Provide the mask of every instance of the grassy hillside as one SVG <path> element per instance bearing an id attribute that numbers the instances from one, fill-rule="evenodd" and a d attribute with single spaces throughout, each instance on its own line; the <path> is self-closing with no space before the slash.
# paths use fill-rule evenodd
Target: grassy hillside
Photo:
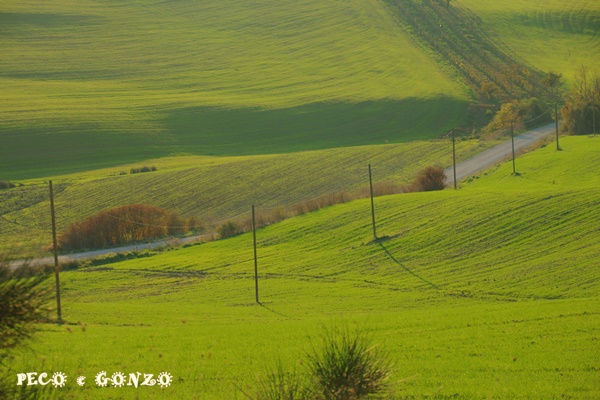
<path id="1" fill-rule="evenodd" d="M 354 192 L 368 186 L 367 164 L 372 164 L 375 183 L 392 182 L 398 185 L 410 182 L 416 175 L 418 170 L 429 164 L 451 165 L 451 146 L 448 140 L 433 141 L 334 149 L 288 154 L 239 157 L 175 157 L 151 160 L 143 164 L 156 166 L 158 170 L 150 173 L 118 175 L 123 171 L 129 172 L 131 167 L 141 166 L 135 164 L 71 175 L 54 177 L 56 196 L 55 201 L 58 229 L 62 230 L 69 224 L 111 207 L 135 203 L 149 204 L 207 221 L 215 222 L 247 212 L 253 203 L 262 209 L 287 206 L 336 192 Z M 21 187 L 0 191 L 0 252 L 9 251 L 20 257 L 45 251 L 50 243 L 49 195 L 47 183 L 34 180 Z M 458 142 L 459 160 L 465 159 L 480 149 L 491 144 L 483 141 L 466 140 Z"/>
<path id="2" fill-rule="evenodd" d="M 518 191 L 523 189 L 545 191 L 560 188 L 570 188 L 575 189 L 600 187 L 600 177 L 593 165 L 600 165 L 600 148 L 598 142 L 598 137 L 589 136 L 585 137 L 564 137 L 560 138 L 561 151 L 556 152 L 554 144 L 545 146 L 516 159 L 516 170 L 520 175 L 516 176 L 512 175 L 512 163 L 502 164 L 485 172 L 482 178 L 478 177 L 471 178 L 462 184 L 463 188 L 477 190 L 503 191 L 507 190 Z"/>
<path id="3" fill-rule="evenodd" d="M 0 15 L 0 46 L 3 56 L 0 66 L 1 93 L 5 101 L 0 114 L 0 180 L 63 174 L 174 154 L 223 155 L 275 153 L 410 140 L 434 137 L 460 122 L 467 109 L 465 91 L 439 68 L 433 59 L 417 48 L 377 1 L 271 0 L 252 5 L 245 1 L 193 2 L 136 1 L 125 3 L 62 0 L 57 2 L 27 1 L 4 1 Z"/>
<path id="4" fill-rule="evenodd" d="M 361 200 L 308 214 L 258 230 L 258 244 L 261 306 L 254 304 L 251 234 L 147 257 L 62 273 L 64 317 L 75 325 L 48 327 L 35 346 L 35 355 L 28 353 L 14 362 L 14 371 L 46 369 L 87 376 L 88 385 L 80 389 L 71 381 L 57 396 L 108 398 L 116 394 L 125 398 L 243 398 L 237 388 L 247 388 L 278 357 L 292 369 L 323 325 L 344 324 L 366 328 L 393 355 L 397 366 L 392 381 L 400 398 L 596 398 L 600 393 L 598 381 L 598 268 L 599 186 L 589 179 L 596 162 L 598 139 L 566 137 L 563 152 L 550 151 L 548 147 L 522 157 L 522 179 L 560 175 L 566 166 L 577 170 L 563 173 L 574 178 L 543 189 L 530 181 L 504 182 L 501 189 L 489 189 L 504 179 L 501 169 L 472 183 L 467 190 L 387 196 L 376 200 L 380 234 L 385 240 L 372 242 L 369 201 Z M 102 371 L 171 372 L 176 380 L 169 389 L 96 388 L 92 376 Z M 578 164 L 570 167 L 568 156 L 577 154 Z"/>
<path id="5" fill-rule="evenodd" d="M 564 1 L 558 0 L 541 0 L 523 1 L 511 0 L 499 2 L 492 0 L 460 0 L 453 2 L 457 7 L 466 8 L 476 13 L 482 20 L 484 24 L 496 33 L 496 38 L 506 44 L 510 50 L 531 66 L 543 71 L 551 70 L 562 73 L 567 81 L 572 80 L 576 70 L 582 65 L 593 68 L 600 62 L 600 3 L 593 0 Z"/>

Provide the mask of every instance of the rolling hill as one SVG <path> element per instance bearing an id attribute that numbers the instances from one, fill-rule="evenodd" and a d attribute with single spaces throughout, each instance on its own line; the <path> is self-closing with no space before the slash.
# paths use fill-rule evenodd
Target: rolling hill
<path id="1" fill-rule="evenodd" d="M 60 231 L 72 223 L 111 207 L 136 203 L 152 204 L 178 213 L 186 217 L 193 216 L 201 220 L 212 231 L 211 225 L 247 212 L 253 203 L 263 211 L 279 207 L 291 207 L 298 203 L 334 193 L 360 191 L 368 186 L 367 165 L 372 163 L 375 183 L 391 183 L 397 186 L 410 182 L 421 168 L 429 164 L 451 165 L 451 143 L 447 140 L 434 141 L 416 141 L 411 143 L 363 146 L 286 154 L 237 157 L 176 157 L 148 160 L 148 165 L 154 165 L 159 169 L 155 172 L 129 175 L 130 168 L 140 165 L 128 165 L 76 174 L 54 177 L 57 226 Z M 0 252 L 10 252 L 13 257 L 35 256 L 48 251 L 51 242 L 48 185 L 34 179 L 23 186 L 0 192 Z M 457 147 L 459 160 L 465 159 L 482 148 L 489 146 L 492 142 L 473 140 L 461 140 Z"/>
<path id="2" fill-rule="evenodd" d="M 594 1 L 582 0 L 571 1 L 549 0 L 520 1 L 512 0 L 499 2 L 491 0 L 462 0 L 454 2 L 457 7 L 465 8 L 479 16 L 485 25 L 491 31 L 498 42 L 506 45 L 508 50 L 532 67 L 545 72 L 550 70 L 562 74 L 567 82 L 571 82 L 576 72 L 582 65 L 593 69 L 600 61 L 600 4 Z"/>
<path id="3" fill-rule="evenodd" d="M 75 172 L 182 153 L 201 155 L 239 155 L 275 153 L 433 138 L 464 119 L 469 99 L 460 83 L 455 82 L 399 28 L 377 1 L 328 2 L 323 0 L 269 1 L 253 4 L 239 0 L 220 2 L 191 2 L 136 1 L 125 3 L 82 1 L 38 2 L 5 1 L 0 14 L 1 52 L 0 77 L 4 102 L 0 115 L 0 135 L 5 145 L 0 148 L 0 174 L 2 179 L 19 179 Z"/>
<path id="4" fill-rule="evenodd" d="M 600 390 L 597 379 L 598 269 L 599 188 L 594 170 L 598 156 L 598 138 L 565 138 L 561 153 L 548 146 L 521 157 L 520 176 L 511 176 L 508 164 L 471 182 L 464 190 L 386 196 L 375 200 L 381 241 L 373 242 L 368 199 L 327 208 L 258 230 L 259 277 L 261 306 L 254 304 L 252 234 L 120 262 L 105 261 L 63 273 L 63 314 L 70 326 L 47 327 L 34 347 L 36 356 L 15 359 L 14 370 L 31 370 L 43 361 L 44 368 L 91 377 L 99 371 L 167 371 L 175 375 L 174 385 L 163 391 L 146 390 L 142 395 L 149 398 L 234 398 L 249 388 L 278 358 L 291 370 L 322 327 L 343 324 L 363 327 L 394 356 L 396 367 L 392 381 L 399 398 L 519 398 L 544 399 L 559 396 L 584 399 L 597 397 Z M 130 399 L 141 394 L 133 388 L 78 387 L 72 382 L 59 393 L 76 398 L 122 396 Z"/>

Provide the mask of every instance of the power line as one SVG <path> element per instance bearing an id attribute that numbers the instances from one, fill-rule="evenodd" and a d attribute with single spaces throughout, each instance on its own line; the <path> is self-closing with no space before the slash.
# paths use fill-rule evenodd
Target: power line
<path id="1" fill-rule="evenodd" d="M 524 124 L 526 124 L 534 121 L 540 118 L 551 111 L 552 109 L 553 111 L 554 106 L 551 107 L 543 113 L 536 117 L 532 119 L 527 121 L 523 121 Z"/>
<path id="2" fill-rule="evenodd" d="M 0 215 L 0 219 L 8 223 L 19 226 L 27 228 L 34 229 L 44 232 L 51 232 L 51 230 L 49 229 L 45 229 L 35 226 L 33 226 L 25 224 L 17 223 L 19 222 L 9 220 L 4 217 L 5 216 Z"/>

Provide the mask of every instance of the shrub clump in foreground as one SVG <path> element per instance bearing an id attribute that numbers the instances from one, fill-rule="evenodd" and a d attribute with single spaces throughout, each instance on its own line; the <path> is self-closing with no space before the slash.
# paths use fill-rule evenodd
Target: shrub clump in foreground
<path id="1" fill-rule="evenodd" d="M 18 394 L 13 382 L 14 374 L 10 367 L 14 352 L 30 339 L 36 330 L 36 323 L 47 321 L 49 310 L 46 305 L 50 297 L 51 287 L 44 283 L 50 275 L 26 266 L 15 268 L 10 267 L 7 256 L 0 254 L 0 398 L 41 398 L 37 392 L 31 393 L 31 396 Z"/>
<path id="2" fill-rule="evenodd" d="M 313 348 L 306 356 L 307 360 L 302 363 L 305 367 L 305 371 L 301 373 L 294 371 L 288 372 L 282 367 L 281 362 L 277 363 L 275 370 L 267 373 L 263 379 L 259 381 L 255 396 L 245 394 L 248 398 L 258 400 L 270 400 L 279 399 L 293 400 L 297 399 L 328 400 L 355 400 L 390 395 L 388 380 L 392 365 L 388 354 L 372 344 L 370 338 L 363 332 L 353 332 L 346 328 L 327 330 L 320 337 L 319 346 Z"/>
<path id="3" fill-rule="evenodd" d="M 151 205 L 141 204 L 134 204 L 114 208 L 100 212 L 84 220 L 72 224 L 59 235 L 59 247 L 64 250 L 71 250 L 103 247 L 158 238 L 182 233 L 188 231 L 193 224 L 189 224 L 176 214 Z"/>

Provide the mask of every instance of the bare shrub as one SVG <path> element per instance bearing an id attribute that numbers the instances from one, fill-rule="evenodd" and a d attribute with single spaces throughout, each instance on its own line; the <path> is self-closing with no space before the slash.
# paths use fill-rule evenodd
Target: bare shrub
<path id="1" fill-rule="evenodd" d="M 374 197 L 377 197 L 402 193 L 404 192 L 402 185 L 394 182 L 379 182 L 373 184 L 373 193 Z M 365 187 L 359 191 L 358 196 L 360 198 L 365 198 L 370 197 L 370 187 Z"/>
<path id="2" fill-rule="evenodd" d="M 186 222 L 175 214 L 154 206 L 142 204 L 133 204 L 114 208 L 101 212 L 71 225 L 60 233 L 58 241 L 60 249 L 70 250 L 101 247 L 159 238 L 171 234 L 176 234 L 185 231 Z"/>
<path id="3" fill-rule="evenodd" d="M 430 191 L 443 190 L 446 186 L 446 176 L 444 172 L 444 169 L 438 166 L 429 166 L 420 171 L 415 181 L 412 185 L 405 188 L 406 192 L 426 191 Z"/>
<path id="4" fill-rule="evenodd" d="M 321 196 L 313 199 L 298 203 L 293 206 L 294 213 L 298 215 L 318 210 L 322 208 L 338 204 L 341 204 L 350 201 L 355 198 L 347 192 L 338 192 Z"/>

